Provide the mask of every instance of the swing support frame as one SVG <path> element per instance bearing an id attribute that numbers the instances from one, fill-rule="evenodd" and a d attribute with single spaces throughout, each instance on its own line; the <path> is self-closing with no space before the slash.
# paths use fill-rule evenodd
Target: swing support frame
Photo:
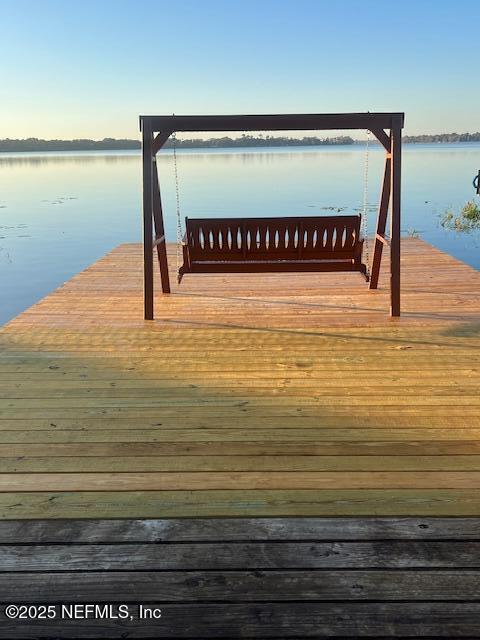
<path id="1" fill-rule="evenodd" d="M 366 130 L 371 132 L 385 149 L 385 159 L 370 274 L 369 289 L 376 289 L 378 285 L 383 246 L 390 245 L 390 316 L 400 317 L 400 252 L 402 131 L 404 124 L 404 114 L 399 112 L 389 113 L 366 113 L 312 114 L 233 115 L 183 116 L 179 115 L 163 116 L 140 115 L 140 128 L 142 135 L 143 215 L 144 265 L 144 320 L 154 320 L 154 280 L 153 253 L 156 248 L 163 294 L 170 294 L 170 285 L 161 194 L 155 156 L 173 133 L 180 132 L 290 131 L 339 130 Z M 386 232 L 389 212 L 390 216 L 389 236 Z"/>

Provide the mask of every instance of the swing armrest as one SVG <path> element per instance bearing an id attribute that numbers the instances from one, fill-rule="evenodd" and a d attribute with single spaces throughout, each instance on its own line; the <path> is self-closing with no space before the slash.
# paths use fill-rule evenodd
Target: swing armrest
<path id="1" fill-rule="evenodd" d="M 190 271 L 191 267 L 191 261 L 189 248 L 187 240 L 187 235 L 186 232 L 182 240 L 182 248 L 183 260 L 183 264 L 180 270 L 183 273 Z"/>
<path id="2" fill-rule="evenodd" d="M 364 243 L 364 239 L 365 238 L 361 237 L 356 244 L 354 250 L 354 258 L 355 262 L 357 262 L 361 261 Z"/>

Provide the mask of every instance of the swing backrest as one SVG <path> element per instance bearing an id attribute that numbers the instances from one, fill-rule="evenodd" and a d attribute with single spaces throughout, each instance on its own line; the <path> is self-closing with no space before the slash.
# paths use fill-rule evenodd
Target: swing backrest
<path id="1" fill-rule="evenodd" d="M 191 262 L 210 261 L 240 261 L 244 260 L 261 261 L 284 260 L 350 260 L 358 256 L 360 239 L 361 215 L 344 215 L 340 216 L 249 218 L 236 219 L 222 218 L 186 219 L 186 241 Z"/>

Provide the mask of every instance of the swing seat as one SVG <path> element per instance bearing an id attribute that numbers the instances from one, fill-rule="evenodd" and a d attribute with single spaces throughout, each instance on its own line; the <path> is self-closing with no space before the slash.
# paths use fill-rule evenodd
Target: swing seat
<path id="1" fill-rule="evenodd" d="M 368 280 L 366 265 L 362 261 L 363 238 L 361 238 L 361 215 L 340 216 L 240 218 L 219 218 L 185 219 L 186 232 L 183 241 L 183 264 L 178 273 L 180 283 L 184 274 L 220 273 L 287 272 L 313 272 L 358 271 Z"/>

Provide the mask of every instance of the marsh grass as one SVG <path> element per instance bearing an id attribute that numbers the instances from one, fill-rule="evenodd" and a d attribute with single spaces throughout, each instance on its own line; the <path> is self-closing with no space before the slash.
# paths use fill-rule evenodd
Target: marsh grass
<path id="1" fill-rule="evenodd" d="M 458 214 L 451 209 L 447 209 L 441 217 L 441 226 L 447 229 L 459 232 L 469 232 L 480 229 L 480 206 L 472 200 L 467 202 L 462 208 Z"/>

